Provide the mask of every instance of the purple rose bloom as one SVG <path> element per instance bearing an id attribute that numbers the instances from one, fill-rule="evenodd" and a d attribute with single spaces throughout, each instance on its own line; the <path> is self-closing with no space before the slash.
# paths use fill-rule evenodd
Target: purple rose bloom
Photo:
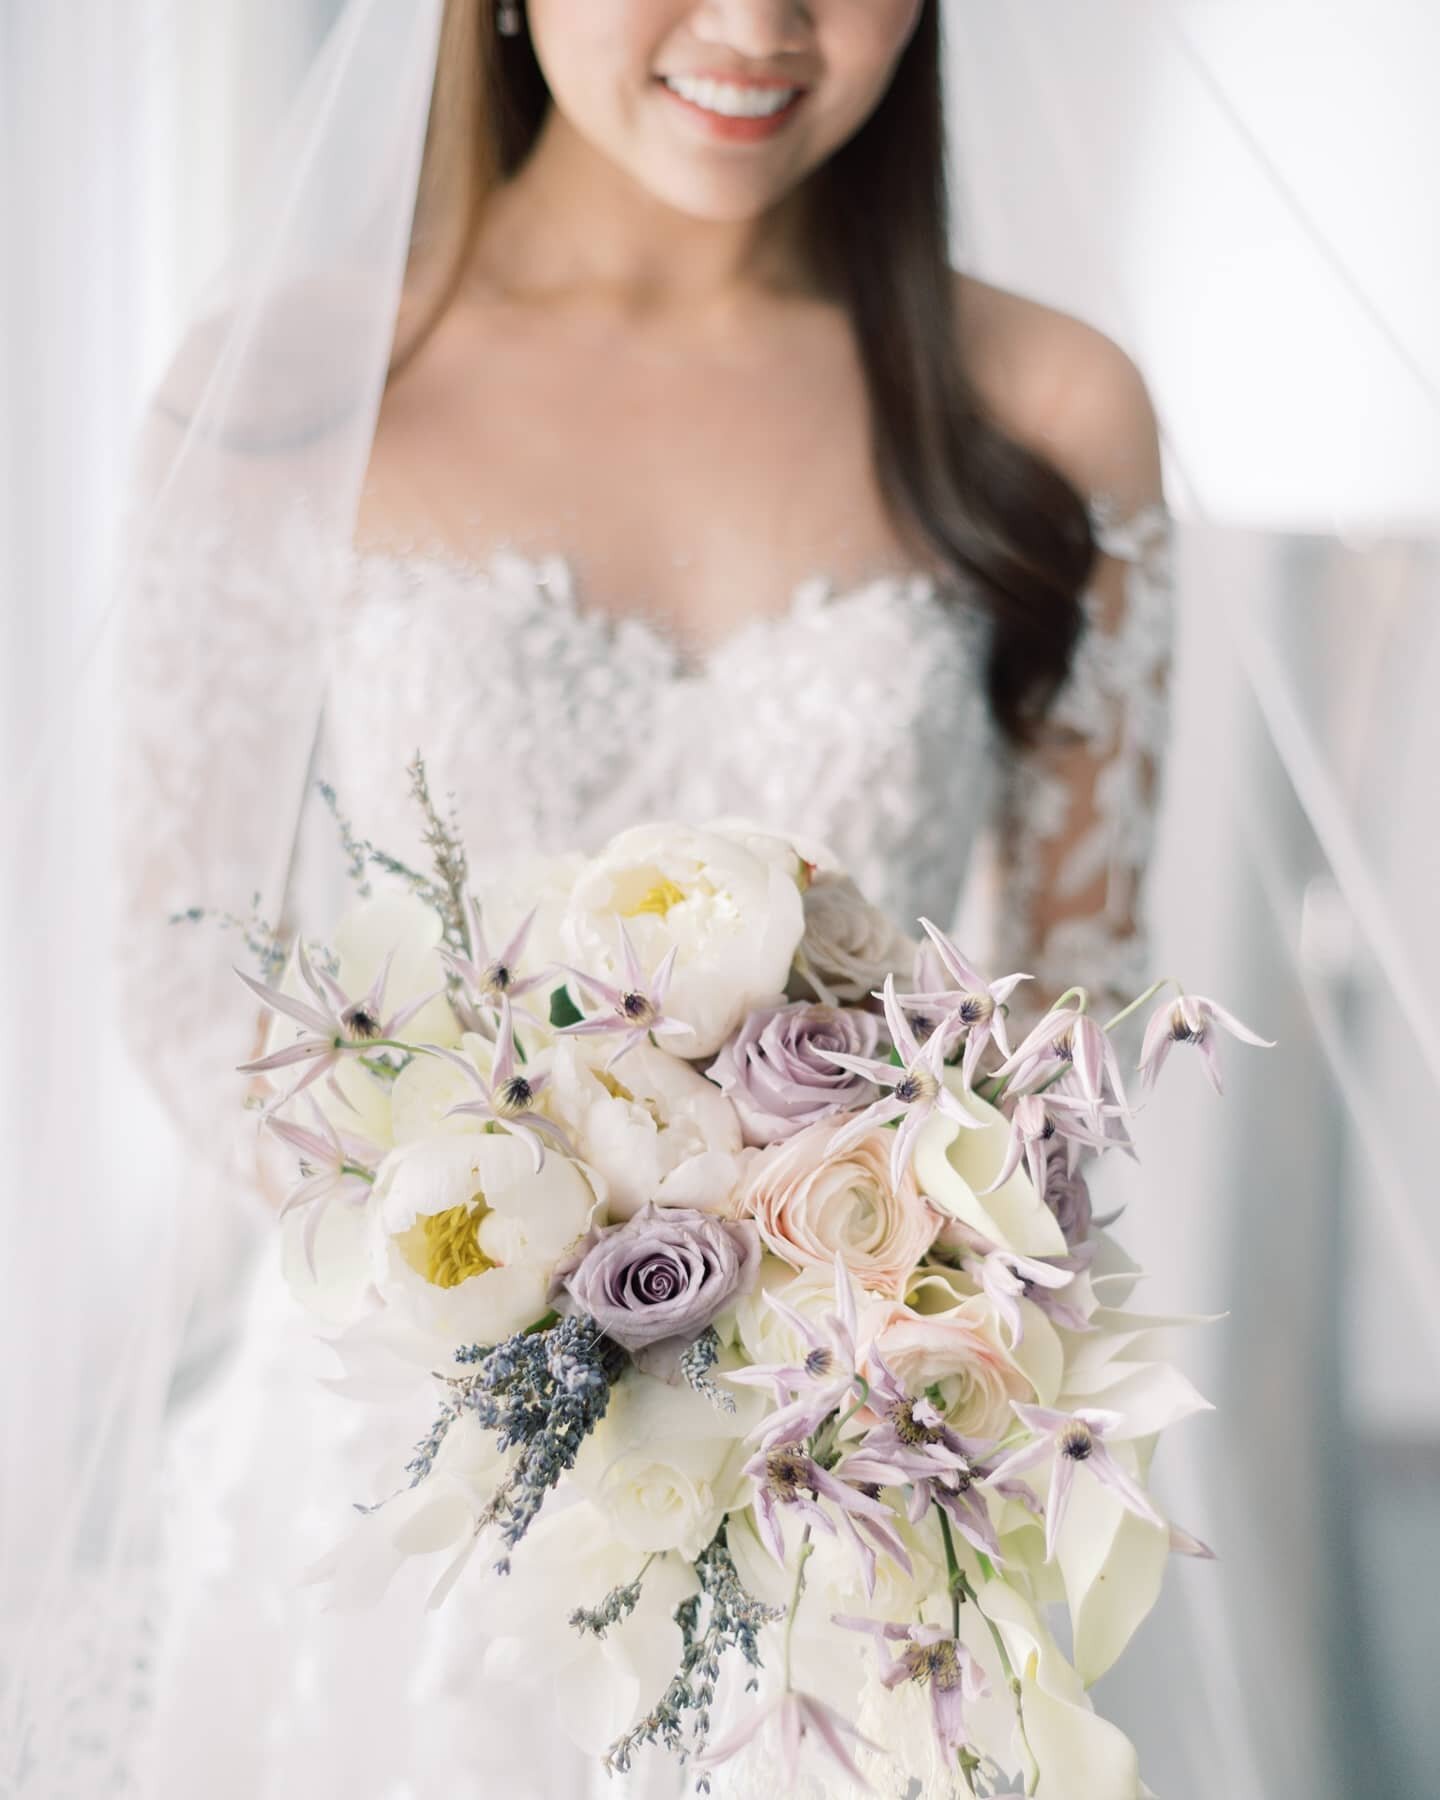
<path id="1" fill-rule="evenodd" d="M 865 1106 L 875 1096 L 872 1082 L 829 1061 L 827 1050 L 868 1059 L 876 1054 L 881 1020 L 869 1011 L 805 1002 L 759 1008 L 751 1012 L 706 1071 L 734 1103 L 747 1145 L 764 1146 L 789 1138 L 824 1117 Z"/>
<path id="2" fill-rule="evenodd" d="M 753 1225 L 682 1207 L 657 1207 L 652 1201 L 626 1222 L 593 1232 L 579 1253 L 557 1272 L 556 1280 L 580 1309 L 592 1316 L 608 1336 L 631 1352 L 643 1351 L 672 1339 L 693 1341 L 728 1303 L 752 1287 L 760 1259 L 760 1241 Z"/>

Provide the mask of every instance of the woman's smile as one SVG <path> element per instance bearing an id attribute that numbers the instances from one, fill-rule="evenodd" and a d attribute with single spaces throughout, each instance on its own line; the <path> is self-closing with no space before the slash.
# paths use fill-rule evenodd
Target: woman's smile
<path id="1" fill-rule="evenodd" d="M 773 82 L 735 82 L 707 77 L 657 76 L 657 86 L 711 137 L 730 142 L 755 142 L 776 135 L 793 118 L 803 102 L 807 89 Z"/>

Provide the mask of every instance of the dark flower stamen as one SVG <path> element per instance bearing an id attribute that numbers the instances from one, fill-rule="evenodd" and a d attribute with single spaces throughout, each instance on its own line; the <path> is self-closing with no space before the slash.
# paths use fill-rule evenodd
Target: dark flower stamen
<path id="1" fill-rule="evenodd" d="M 949 1691 L 960 1684 L 962 1676 L 955 1639 L 946 1638 L 931 1644 L 911 1643 L 901 1654 L 901 1659 L 909 1673 L 910 1678 L 919 1682 L 929 1682 L 942 1691 Z"/>
<path id="2" fill-rule="evenodd" d="M 923 1423 L 915 1416 L 914 1403 L 909 1397 L 891 1407 L 888 1415 L 900 1442 L 911 1446 L 939 1442 L 943 1435 L 943 1428 Z"/>
<path id="3" fill-rule="evenodd" d="M 1094 1439 L 1088 1427 L 1079 1422 L 1072 1422 L 1061 1435 L 1058 1446 L 1061 1454 L 1075 1462 L 1085 1461 L 1091 1456 L 1094 1446 Z"/>
<path id="4" fill-rule="evenodd" d="M 381 1035 L 381 1021 L 363 1005 L 357 1005 L 347 1011 L 341 1018 L 355 1038 L 370 1040 Z"/>

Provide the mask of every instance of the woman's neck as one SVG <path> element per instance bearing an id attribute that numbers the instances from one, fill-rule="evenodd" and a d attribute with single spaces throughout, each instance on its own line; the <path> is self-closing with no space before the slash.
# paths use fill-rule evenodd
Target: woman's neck
<path id="1" fill-rule="evenodd" d="M 598 304 L 624 316 L 679 314 L 725 320 L 759 298 L 815 292 L 803 248 L 807 190 L 798 187 L 758 218 L 711 220 L 684 213 L 658 197 L 621 166 L 593 146 L 552 105 L 533 150 L 520 170 L 489 197 L 473 261 L 476 276 L 492 291 L 518 301 Z"/>

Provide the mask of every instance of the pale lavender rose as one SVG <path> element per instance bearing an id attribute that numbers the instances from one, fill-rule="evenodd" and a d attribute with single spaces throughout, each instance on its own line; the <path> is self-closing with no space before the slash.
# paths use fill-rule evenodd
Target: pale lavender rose
<path id="1" fill-rule="evenodd" d="M 1092 1220 L 1091 1199 L 1087 1180 L 1080 1168 L 1070 1169 L 1068 1146 L 1057 1137 L 1048 1147 L 1045 1179 L 1044 1200 L 1060 1227 L 1067 1243 L 1072 1248 L 1085 1242 L 1090 1235 Z"/>
<path id="2" fill-rule="evenodd" d="M 852 879 L 840 871 L 817 870 L 803 894 L 804 934 L 795 955 L 794 972 L 819 999 L 828 1003 L 863 1002 L 891 974 L 909 976 L 917 946 L 878 908 L 867 899 Z"/>
<path id="3" fill-rule="evenodd" d="M 761 1246 L 754 1226 L 686 1208 L 650 1204 L 621 1224 L 597 1230 L 557 1273 L 556 1288 L 563 1288 L 579 1308 L 594 1318 L 608 1336 L 631 1352 L 643 1352 L 672 1340 L 693 1341 L 727 1305 L 751 1288 L 758 1270 Z"/>
<path id="4" fill-rule="evenodd" d="M 761 1147 L 785 1139 L 833 1113 L 861 1108 L 873 1098 L 874 1084 L 829 1060 L 831 1050 L 858 1057 L 874 1057 L 879 1039 L 880 1021 L 872 1012 L 801 1002 L 754 1009 L 705 1071 L 735 1105 L 746 1144 Z"/>

